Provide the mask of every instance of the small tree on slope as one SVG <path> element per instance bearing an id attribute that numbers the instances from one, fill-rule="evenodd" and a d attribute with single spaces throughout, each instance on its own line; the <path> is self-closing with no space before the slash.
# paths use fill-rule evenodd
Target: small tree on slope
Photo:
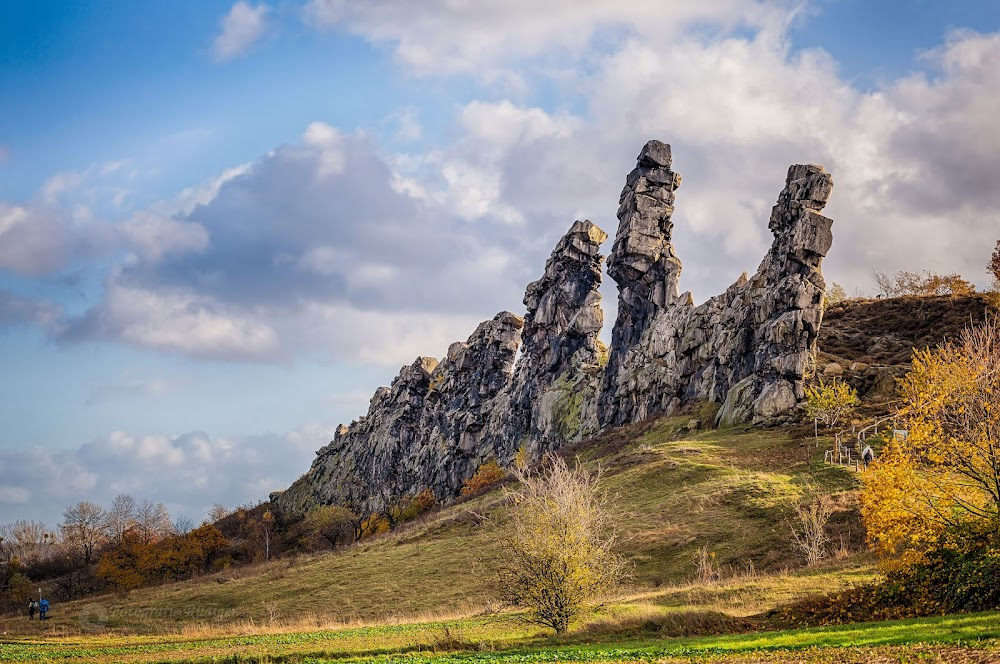
<path id="1" fill-rule="evenodd" d="M 496 578 L 498 594 L 506 604 L 528 609 L 531 622 L 553 628 L 557 634 L 566 633 L 570 623 L 593 600 L 609 590 L 620 581 L 624 573 L 624 560 L 613 551 L 617 541 L 608 507 L 608 495 L 597 488 L 599 474 L 589 474 L 578 465 L 571 468 L 560 458 L 551 455 L 546 458 L 547 471 L 533 474 L 522 466 L 512 470 L 520 488 L 506 492 L 512 508 L 510 529 L 502 538 Z"/>
<path id="2" fill-rule="evenodd" d="M 855 390 L 844 382 L 825 383 L 821 382 L 817 385 L 805 388 L 806 401 L 805 406 L 807 415 L 812 418 L 817 425 L 817 440 L 818 438 L 818 423 L 822 422 L 828 427 L 833 427 L 842 418 L 859 405 L 860 401 Z"/>

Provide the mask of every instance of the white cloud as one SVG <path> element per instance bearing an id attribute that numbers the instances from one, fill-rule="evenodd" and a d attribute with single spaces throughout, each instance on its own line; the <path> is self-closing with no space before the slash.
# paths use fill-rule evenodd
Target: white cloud
<path id="1" fill-rule="evenodd" d="M 507 100 L 496 103 L 490 103 L 476 100 L 469 103 L 463 107 L 460 116 L 460 123 L 470 141 L 498 148 L 509 148 L 515 145 L 527 145 L 540 139 L 549 137 L 564 138 L 571 136 L 581 125 L 580 119 L 565 113 L 552 115 L 537 107 L 520 107 Z"/>
<path id="2" fill-rule="evenodd" d="M 392 115 L 390 119 L 395 122 L 396 126 L 393 137 L 398 143 L 406 143 L 418 140 L 423 137 L 423 129 L 418 116 L 418 111 L 414 108 L 408 107 Z"/>
<path id="3" fill-rule="evenodd" d="M 207 233 L 201 225 L 171 218 L 158 214 L 151 210 L 137 212 L 118 227 L 126 243 L 142 257 L 152 262 L 156 262 L 171 254 L 184 254 L 201 252 L 208 246 L 209 238 Z"/>
<path id="4" fill-rule="evenodd" d="M 69 450 L 52 450 L 37 447 L 18 451 L 0 450 L 0 509 L 7 518 L 39 518 L 55 526 L 64 508 L 83 499 L 107 505 L 116 494 L 122 492 L 166 503 L 173 515 L 186 515 L 198 520 L 205 517 L 207 510 L 216 502 L 231 506 L 265 499 L 270 491 L 284 488 L 307 468 L 314 451 L 332 438 L 334 427 L 323 425 L 304 425 L 283 435 L 218 436 L 200 432 L 138 435 L 117 430 Z"/>
<path id="5" fill-rule="evenodd" d="M 106 280 L 104 299 L 81 317 L 66 321 L 59 336 L 64 340 L 96 339 L 133 344 L 205 359 L 278 362 L 319 347 L 334 357 L 392 364 L 408 362 L 418 354 L 442 353 L 453 340 L 466 337 L 476 324 L 507 305 L 518 309 L 526 278 L 518 258 L 521 238 L 505 229 L 512 211 L 499 204 L 494 173 L 465 173 L 448 189 L 448 173 L 440 176 L 447 191 L 434 196 L 444 203 L 417 199 L 399 188 L 397 175 L 364 134 L 345 135 L 321 121 L 308 125 L 299 143 L 278 147 L 222 179 L 184 213 L 165 214 L 180 202 L 135 215 L 119 229 L 135 256 Z M 478 222 L 475 231 L 460 223 L 463 214 Z M 525 114 L 527 124 L 538 123 L 537 113 Z M 461 195 L 466 203 L 451 205 Z"/>
<path id="6" fill-rule="evenodd" d="M 265 3 L 253 5 L 243 0 L 239 0 L 231 8 L 221 22 L 221 31 L 214 40 L 213 49 L 216 60 L 220 62 L 230 60 L 245 54 L 265 34 L 267 27 L 267 16 L 271 8 Z"/>
<path id="7" fill-rule="evenodd" d="M 789 21 L 789 11 L 796 3 L 747 0 L 636 0 L 625 5 L 598 0 L 553 0 L 543 3 L 532 0 L 481 0 L 477 2 L 381 0 L 360 3 L 347 0 L 309 0 L 305 13 L 306 22 L 320 29 L 337 27 L 360 35 L 374 43 L 390 45 L 403 63 L 422 74 L 473 73 L 489 80 L 521 77 L 511 65 L 526 57 L 548 54 L 579 56 L 599 32 L 627 31 L 664 41 L 711 23 L 724 31 L 745 27 L 778 31 Z"/>
<path id="8" fill-rule="evenodd" d="M 33 202 L 26 205 L 14 205 L 0 201 L 0 268 L 25 276 L 38 277 L 58 272 L 80 260 L 106 254 L 115 246 L 115 233 L 108 225 L 88 220 L 77 221 L 71 211 L 58 206 L 40 202 Z"/>
<path id="9" fill-rule="evenodd" d="M 277 335 L 271 326 L 253 315 L 196 293 L 173 289 L 149 290 L 128 285 L 116 274 L 107 280 L 104 305 L 65 325 L 60 335 L 65 340 L 96 338 L 210 359 L 233 360 L 274 360 L 280 351 Z"/>

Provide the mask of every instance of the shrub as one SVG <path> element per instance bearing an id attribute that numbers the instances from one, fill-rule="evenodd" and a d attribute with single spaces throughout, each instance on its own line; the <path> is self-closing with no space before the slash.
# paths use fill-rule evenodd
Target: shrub
<path id="1" fill-rule="evenodd" d="M 889 274 L 876 270 L 872 270 L 872 277 L 881 291 L 889 297 L 897 297 L 905 295 L 915 295 L 919 296 L 934 295 L 970 295 L 975 293 L 975 285 L 957 274 L 941 275 L 925 271 L 917 271 L 907 270 Z"/>
<path id="2" fill-rule="evenodd" d="M 426 488 L 410 499 L 401 512 L 400 521 L 407 521 L 412 520 L 432 510 L 437 504 L 437 500 L 434 494 L 429 488 Z"/>
<path id="3" fill-rule="evenodd" d="M 962 612 L 1000 609 L 1000 544 L 995 533 L 984 533 L 967 530 L 960 534 L 956 531 L 953 543 L 935 548 L 926 554 L 922 561 L 888 572 L 878 581 L 861 585 L 836 594 L 805 599 L 777 611 L 778 616 L 794 624 L 831 624 L 877 620 L 887 620 Z"/>
<path id="4" fill-rule="evenodd" d="M 597 490 L 598 475 L 589 475 L 578 465 L 570 469 L 560 457 L 548 456 L 548 471 L 534 475 L 519 467 L 513 471 L 521 487 L 509 492 L 507 497 L 512 504 L 510 529 L 503 533 L 495 578 L 498 596 L 506 605 L 527 608 L 529 621 L 554 629 L 557 634 L 565 633 L 570 623 L 594 599 L 614 586 L 624 575 L 624 560 L 614 552 L 617 541 L 613 527 L 613 520 L 607 508 L 608 496 Z"/>
<path id="5" fill-rule="evenodd" d="M 505 478 L 506 473 L 499 465 L 496 460 L 491 459 L 479 467 L 473 476 L 469 478 L 464 482 L 460 492 L 462 496 L 467 496 L 476 495 L 501 482 Z"/>

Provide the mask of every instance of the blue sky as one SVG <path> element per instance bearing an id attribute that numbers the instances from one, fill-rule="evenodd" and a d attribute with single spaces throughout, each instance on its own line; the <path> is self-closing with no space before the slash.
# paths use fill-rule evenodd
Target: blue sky
<path id="1" fill-rule="evenodd" d="M 640 147 L 649 137 L 670 141 L 684 184 L 678 194 L 674 243 L 686 267 L 681 284 L 703 300 L 756 266 L 769 243 L 765 222 L 789 163 L 820 162 L 834 174 L 835 244 L 825 268 L 828 279 L 867 292 L 870 269 L 918 268 L 961 273 L 985 288 L 983 265 L 1000 234 L 1000 96 L 1000 5 L 994 1 L 812 0 L 789 2 L 726 0 L 609 3 L 593 0 L 434 2 L 290 0 L 279 2 L 5 2 L 0 12 L 0 522 L 36 517 L 55 524 L 66 506 L 85 497 L 105 502 L 120 491 L 165 502 L 173 513 L 200 519 L 211 504 L 254 502 L 303 473 L 334 427 L 364 413 L 370 394 L 418 354 L 437 356 L 499 310 L 521 311 L 522 288 L 541 272 L 547 253 L 575 218 L 588 217 L 613 234 L 618 193 Z M 604 288 L 607 319 L 612 320 L 615 290 Z"/>

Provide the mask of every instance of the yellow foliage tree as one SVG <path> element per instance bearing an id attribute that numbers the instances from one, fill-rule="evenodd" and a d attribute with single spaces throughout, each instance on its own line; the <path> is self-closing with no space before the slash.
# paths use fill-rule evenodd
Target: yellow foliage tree
<path id="1" fill-rule="evenodd" d="M 808 416 L 813 419 L 817 426 L 816 434 L 818 439 L 818 423 L 822 422 L 828 427 L 833 427 L 843 417 L 859 405 L 860 401 L 856 391 L 843 381 L 828 383 L 821 382 L 805 388 L 805 409 Z"/>
<path id="2" fill-rule="evenodd" d="M 497 570 L 497 587 L 501 600 L 510 605 L 528 609 L 531 622 L 552 628 L 559 634 L 564 633 L 573 619 L 596 597 L 608 590 L 623 577 L 624 561 L 614 550 L 617 542 L 610 513 L 607 508 L 608 497 L 596 487 L 599 476 L 588 474 L 579 466 L 571 468 L 559 457 L 547 456 L 548 471 L 532 474 L 524 467 L 517 467 L 512 471 L 520 486 L 506 495 L 512 504 L 511 528 L 503 538 Z"/>
<path id="3" fill-rule="evenodd" d="M 902 380 L 903 414 L 910 428 L 907 437 L 893 440 L 865 475 L 862 496 L 862 512 L 870 542 L 887 570 L 921 561 L 925 553 L 937 545 L 949 543 L 948 535 L 970 529 L 1000 534 L 1000 350 L 1000 319 L 993 317 L 980 326 L 965 330 L 960 339 L 931 350 L 915 351 L 912 371 Z"/>

